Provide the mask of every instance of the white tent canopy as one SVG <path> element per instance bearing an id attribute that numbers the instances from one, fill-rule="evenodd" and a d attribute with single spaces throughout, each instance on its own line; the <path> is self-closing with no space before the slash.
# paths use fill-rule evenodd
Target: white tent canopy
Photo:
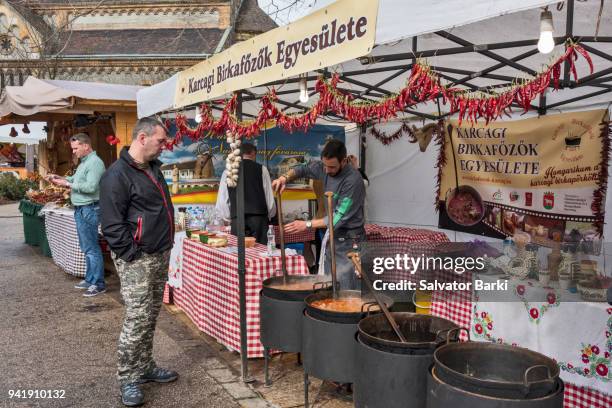
<path id="1" fill-rule="evenodd" d="M 431 0 L 427 1 L 415 0 L 380 0 L 376 33 L 376 44 L 384 44 L 412 37 L 461 26 L 503 15 L 543 6 L 559 2 L 547 0 Z M 313 7 L 313 11 L 325 7 L 336 0 L 318 0 Z"/>
<path id="2" fill-rule="evenodd" d="M 394 0 L 380 0 L 376 36 L 376 47 L 370 56 L 393 53 L 412 52 L 412 39 L 417 38 L 418 50 L 440 50 L 451 47 L 457 47 L 456 43 L 431 34 L 438 31 L 450 29 L 453 34 L 469 40 L 472 44 L 489 44 L 506 41 L 538 39 L 540 7 L 557 2 L 538 0 L 436 0 L 426 2 Z M 142 117 L 173 109 L 177 74 L 170 79 L 138 92 L 138 116 Z M 493 60 L 474 52 L 469 54 L 452 54 L 439 61 L 429 58 L 436 67 L 440 61 L 444 66 L 476 71 L 487 68 Z M 593 35 L 598 6 L 595 2 L 575 4 L 573 31 L 579 35 Z M 549 56 L 537 55 L 522 62 L 531 69 L 537 70 L 549 60 Z M 328 68 L 331 71 L 348 71 L 367 68 L 356 60 Z M 555 32 L 557 36 L 565 32 L 565 11 L 554 13 Z M 499 55 L 511 58 L 536 46 L 522 47 L 496 51 Z M 392 92 L 402 87 L 405 80 L 405 74 L 384 88 Z M 516 76 L 521 72 L 508 67 L 504 67 L 492 73 Z M 367 83 L 373 84 L 385 78 L 385 73 L 369 74 Z M 612 17 L 604 14 L 601 24 L 602 29 L 612 24 Z M 315 9 L 329 5 L 332 0 L 323 0 L 315 3 Z M 254 88 L 254 93 L 259 94 L 265 92 L 265 88 Z M 494 84 L 500 81 L 483 81 L 483 86 Z M 376 68 L 392 64 L 376 64 Z M 558 52 L 563 47 L 557 46 Z"/>
<path id="3" fill-rule="evenodd" d="M 87 82 L 56 80 L 43 80 L 28 76 L 23 86 L 8 86 L 0 99 L 0 118 L 12 114 L 20 116 L 30 116 L 40 112 L 48 112 L 71 107 L 74 103 L 73 98 L 102 101 L 135 101 L 137 92 L 143 87 L 125 85 Z"/>

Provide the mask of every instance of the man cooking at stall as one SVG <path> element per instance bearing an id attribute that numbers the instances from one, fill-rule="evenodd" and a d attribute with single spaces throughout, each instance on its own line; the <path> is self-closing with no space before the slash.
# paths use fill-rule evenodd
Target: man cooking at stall
<path id="1" fill-rule="evenodd" d="M 364 211 L 365 189 L 361 174 L 348 162 L 346 147 L 344 143 L 338 140 L 332 139 L 326 143 L 321 154 L 321 161 L 315 161 L 295 167 L 272 182 L 272 187 L 275 192 L 284 190 L 287 183 L 294 179 L 301 178 L 321 179 L 324 184 L 324 190 L 333 192 L 333 203 L 334 213 L 333 220 L 335 244 L 337 278 L 342 290 L 359 289 L 359 282 L 355 273 L 353 264 L 347 257 L 347 253 L 356 250 L 365 238 L 364 219 Z M 329 225 L 327 217 L 307 221 L 297 220 L 286 225 L 285 229 L 286 233 L 299 233 L 312 228 L 325 228 Z M 329 250 L 325 252 L 325 274 L 331 273 L 331 255 Z"/>

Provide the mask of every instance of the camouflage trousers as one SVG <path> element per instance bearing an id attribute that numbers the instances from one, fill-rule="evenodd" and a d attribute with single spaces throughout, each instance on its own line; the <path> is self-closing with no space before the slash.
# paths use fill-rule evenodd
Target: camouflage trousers
<path id="1" fill-rule="evenodd" d="M 170 254 L 170 250 L 162 252 L 153 254 L 143 254 L 138 260 L 127 262 L 117 257 L 113 252 L 112 256 L 120 279 L 122 297 L 124 301 L 126 310 L 122 329 L 118 343 L 118 368 L 117 377 L 120 384 L 125 384 L 135 382 L 156 367 L 152 355 L 153 341 L 157 318 L 161 308 L 165 284 L 167 280 Z"/>

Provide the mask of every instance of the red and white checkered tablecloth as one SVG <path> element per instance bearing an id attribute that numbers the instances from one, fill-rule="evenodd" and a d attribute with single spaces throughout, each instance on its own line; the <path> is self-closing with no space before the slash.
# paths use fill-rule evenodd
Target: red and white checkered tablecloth
<path id="1" fill-rule="evenodd" d="M 432 295 L 431 314 L 437 316 L 448 319 L 465 328 L 470 329 L 473 307 L 472 294 L 465 291 L 457 292 L 452 294 L 441 292 L 434 292 Z M 605 394 L 599 391 L 565 382 L 564 401 L 564 408 L 608 408 L 612 407 L 612 394 Z M 467 334 L 462 332 L 461 336 L 463 340 L 467 340 Z M 451 277 L 449 272 L 442 272 L 448 274 L 445 278 L 447 282 Z M 465 280 L 471 280 L 471 277 L 466 274 Z M 457 280 L 457 275 L 453 275 L 453 279 Z"/>
<path id="2" fill-rule="evenodd" d="M 215 248 L 190 240 L 185 240 L 183 246 L 182 285 L 181 289 L 173 289 L 174 303 L 186 313 L 198 328 L 232 350 L 240 352 L 240 328 L 238 262 L 237 254 L 225 252 L 225 248 Z M 246 248 L 246 285 L 248 358 L 263 357 L 263 347 L 260 341 L 259 296 L 263 281 L 281 270 L 281 257 L 267 257 L 265 246 L 257 244 L 254 248 Z M 287 270 L 290 275 L 305 275 L 309 273 L 307 264 L 303 256 L 287 256 Z M 228 248 L 236 246 L 236 238 L 230 235 Z"/>
<path id="3" fill-rule="evenodd" d="M 383 226 L 375 224 L 366 224 L 365 227 L 367 239 L 369 241 L 384 241 L 392 243 L 424 243 L 423 248 L 428 249 L 432 247 L 431 243 L 449 242 L 447 235 L 443 232 L 424 229 L 419 229 L 404 227 L 397 227 Z"/>
<path id="4" fill-rule="evenodd" d="M 289 234 L 285 232 L 284 237 L 284 243 L 298 243 L 314 241 L 315 239 L 315 229 L 308 229 L 308 230 L 298 233 Z M 280 239 L 279 226 L 274 224 L 275 238 L 275 242 L 280 245 Z"/>
<path id="5" fill-rule="evenodd" d="M 367 244 L 372 248 L 376 247 L 375 251 L 377 256 L 394 257 L 398 254 L 406 254 L 413 257 L 430 256 L 434 254 L 435 250 L 439 243 L 449 242 L 447 235 L 441 232 L 424 229 L 419 229 L 404 227 L 391 227 L 374 224 L 365 225 Z M 420 270 L 413 274 L 404 270 L 387 270 L 384 275 L 384 280 L 393 282 L 406 281 L 417 282 L 422 279 L 427 279 L 426 272 Z"/>

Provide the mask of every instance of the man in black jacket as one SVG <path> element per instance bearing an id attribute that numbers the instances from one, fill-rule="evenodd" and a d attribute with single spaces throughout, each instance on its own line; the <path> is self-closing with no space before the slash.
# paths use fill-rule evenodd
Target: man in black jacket
<path id="1" fill-rule="evenodd" d="M 100 185 L 100 204 L 102 231 L 112 251 L 112 255 L 121 283 L 121 293 L 127 309 L 118 344 L 119 359 L 117 376 L 120 384 L 122 402 L 127 406 L 137 406 L 144 403 L 144 396 L 138 385 L 144 382 L 168 382 L 176 380 L 179 376 L 176 372 L 157 367 L 152 356 L 153 340 L 156 322 L 160 309 L 168 270 L 170 253 L 174 240 L 174 212 L 168 188 L 160 169 L 161 162 L 157 160 L 167 141 L 167 130 L 158 120 L 151 118 L 142 118 L 134 126 L 131 146 L 122 150 L 119 158 L 103 175 Z"/>

